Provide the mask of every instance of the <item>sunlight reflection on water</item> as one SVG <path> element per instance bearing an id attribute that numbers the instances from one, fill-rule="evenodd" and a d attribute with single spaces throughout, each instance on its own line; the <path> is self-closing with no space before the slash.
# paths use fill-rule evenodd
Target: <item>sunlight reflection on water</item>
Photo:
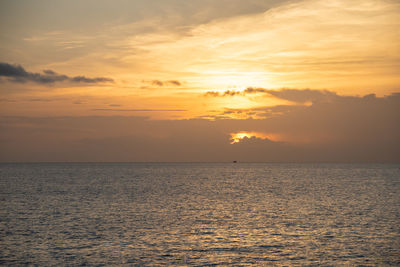
<path id="1" fill-rule="evenodd" d="M 42 265 L 108 265 L 112 264 L 151 265 L 205 265 L 209 264 L 228 265 L 236 264 L 251 265 L 400 265 L 400 165 L 306 164 L 161 164 L 1 164 L 0 264 L 9 265 L 37 264 Z"/>

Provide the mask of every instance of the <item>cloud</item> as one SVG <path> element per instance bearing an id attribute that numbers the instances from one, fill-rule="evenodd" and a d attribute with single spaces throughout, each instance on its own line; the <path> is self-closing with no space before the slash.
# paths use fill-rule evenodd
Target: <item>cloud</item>
<path id="1" fill-rule="evenodd" d="M 0 117 L 0 161 L 209 161 L 229 161 L 288 162 L 400 162 L 400 92 L 383 97 L 373 95 L 361 96 L 334 96 L 328 101 L 317 101 L 311 105 L 299 105 L 267 107 L 243 110 L 225 110 L 229 112 L 258 112 L 267 115 L 259 119 L 230 119 L 222 116 L 216 117 L 212 120 L 204 119 L 169 120 L 151 120 L 145 117 L 123 116 L 59 117 Z M 252 132 L 265 133 L 265 136 L 279 136 L 279 142 L 270 139 L 256 138 L 244 138 L 240 142 L 230 145 L 231 133 Z M 284 96 L 292 99 L 296 94 L 296 99 L 309 99 L 309 90 L 294 90 Z M 115 109 L 115 111 L 162 111 L 157 109 L 141 109 L 125 110 Z M 331 95 L 321 90 L 321 95 Z"/>
<path id="2" fill-rule="evenodd" d="M 351 93 L 396 88 L 399 82 L 399 59 L 397 55 L 399 36 L 396 31 L 399 26 L 399 1 L 358 0 L 350 2 L 342 0 L 337 1 L 307 0 L 305 1 L 291 1 L 262 13 L 216 20 L 190 28 L 186 34 L 177 38 L 176 32 L 160 31 L 148 34 L 136 35 L 123 42 L 131 45 L 132 51 L 141 50 L 146 51 L 145 55 L 138 53 L 129 58 L 133 63 L 144 62 L 159 72 L 166 72 L 173 77 L 186 80 L 200 88 L 244 88 L 248 86 L 280 88 L 284 87 L 319 88 L 327 88 L 343 92 L 352 90 Z M 174 60 L 178 54 L 182 60 Z"/>
<path id="3" fill-rule="evenodd" d="M 57 82 L 62 82 L 85 83 L 94 83 L 113 82 L 113 79 L 104 77 L 100 77 L 90 78 L 83 76 L 76 76 L 72 77 L 65 75 L 57 73 L 51 70 L 44 70 L 43 73 L 35 73 L 26 71 L 21 65 L 14 65 L 0 62 L 0 77 L 7 77 L 10 81 L 22 83 L 30 81 L 42 84 L 49 84 Z"/>
<path id="4" fill-rule="evenodd" d="M 166 84 L 169 84 L 175 86 L 181 86 L 182 85 L 181 82 L 180 82 L 176 80 L 170 80 L 166 82 L 168 83 Z"/>
<path id="5" fill-rule="evenodd" d="M 0 98 L 0 102 L 16 102 L 16 100 L 5 98 Z"/>
<path id="6" fill-rule="evenodd" d="M 240 93 L 241 92 L 232 90 L 228 90 L 224 92 L 223 96 L 231 96 L 240 95 Z"/>
<path id="7" fill-rule="evenodd" d="M 72 77 L 68 79 L 73 82 L 84 83 L 94 83 L 109 82 L 113 82 L 113 80 L 109 78 L 102 77 L 88 78 L 84 76 L 74 76 L 76 77 Z"/>
<path id="8" fill-rule="evenodd" d="M 278 98 L 295 102 L 300 103 L 310 102 L 325 101 L 332 101 L 340 97 L 334 92 L 329 91 L 325 90 L 314 90 L 306 89 L 304 90 L 290 89 L 272 90 L 262 89 L 257 89 L 263 92 Z M 245 92 L 250 89 L 248 88 Z"/>
<path id="9" fill-rule="evenodd" d="M 27 101 L 36 102 L 51 102 L 55 100 L 48 98 L 32 98 Z"/>
<path id="10" fill-rule="evenodd" d="M 231 90 L 227 90 L 222 93 L 221 93 L 214 91 L 209 91 L 204 94 L 204 96 L 220 97 L 233 96 L 240 95 L 244 95 L 244 93 L 240 91 Z"/>
<path id="11" fill-rule="evenodd" d="M 214 91 L 209 91 L 204 94 L 204 96 L 222 97 L 229 96 L 233 96 L 240 95 L 244 96 L 250 94 L 263 93 L 267 93 L 268 95 L 271 91 L 272 92 L 276 90 L 271 90 L 263 88 L 257 88 L 249 87 L 242 91 L 228 90 L 227 90 L 222 93 L 221 93 Z"/>
<path id="12" fill-rule="evenodd" d="M 226 97 L 239 95 L 243 96 L 260 93 L 275 97 L 280 99 L 285 100 L 291 101 L 297 103 L 302 103 L 322 101 L 331 101 L 339 97 L 336 93 L 331 91 L 325 90 L 297 89 L 273 89 L 257 88 L 249 87 L 242 91 L 228 90 L 222 93 L 214 91 L 209 91 L 204 94 L 204 96 L 221 97 Z"/>
<path id="13" fill-rule="evenodd" d="M 245 119 L 249 118 L 260 119 L 269 118 L 278 116 L 292 112 L 298 111 L 304 109 L 304 105 L 279 105 L 275 106 L 267 107 L 247 108 L 245 109 L 235 108 L 226 108 L 221 112 L 214 111 L 214 115 L 206 116 L 211 119 L 216 119 L 222 116 L 228 116 L 228 118 L 238 118 Z"/>
<path id="14" fill-rule="evenodd" d="M 94 111 L 108 111 L 125 112 L 181 112 L 186 111 L 188 110 L 180 109 L 121 109 L 103 108 L 99 108 L 97 109 L 91 109 Z"/>
<path id="15" fill-rule="evenodd" d="M 154 80 L 150 83 L 153 85 L 159 86 L 163 86 L 164 84 L 162 81 L 158 80 Z"/>
<path id="16" fill-rule="evenodd" d="M 208 92 L 204 93 L 204 96 L 207 96 L 205 97 L 209 96 L 216 97 L 220 96 L 220 93 L 219 92 L 211 91 L 206 91 Z"/>
<path id="17" fill-rule="evenodd" d="M 151 83 L 153 85 L 161 87 L 164 86 L 180 86 L 183 84 L 180 81 L 174 80 L 163 81 L 159 80 L 152 80 Z"/>
<path id="18" fill-rule="evenodd" d="M 262 93 L 264 93 L 268 91 L 267 89 L 261 88 L 257 88 L 249 87 L 244 90 L 244 94 Z"/>

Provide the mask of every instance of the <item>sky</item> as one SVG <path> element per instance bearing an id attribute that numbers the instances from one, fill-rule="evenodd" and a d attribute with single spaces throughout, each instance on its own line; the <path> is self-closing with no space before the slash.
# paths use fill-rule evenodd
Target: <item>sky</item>
<path id="1" fill-rule="evenodd" d="M 396 0 L 247 0 L 84 0 L 55 1 L 51 0 L 0 0 L 0 162 L 50 162 L 54 161 L 81 162 L 167 162 L 172 161 L 227 162 L 235 160 L 246 162 L 400 162 L 400 2 Z"/>

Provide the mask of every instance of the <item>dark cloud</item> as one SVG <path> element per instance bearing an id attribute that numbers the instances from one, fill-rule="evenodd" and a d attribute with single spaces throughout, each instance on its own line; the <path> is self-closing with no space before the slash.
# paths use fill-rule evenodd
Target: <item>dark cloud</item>
<path id="1" fill-rule="evenodd" d="M 182 85 L 181 82 L 180 82 L 176 80 L 170 80 L 166 82 L 169 84 L 175 86 L 181 86 Z"/>
<path id="2" fill-rule="evenodd" d="M 232 96 L 239 95 L 242 93 L 238 91 L 228 90 L 224 92 L 223 96 Z"/>
<path id="3" fill-rule="evenodd" d="M 229 90 L 224 91 L 226 92 L 221 93 L 214 91 L 209 91 L 204 94 L 204 96 L 221 97 L 232 96 L 239 95 L 243 95 L 243 93 L 239 91 Z"/>
<path id="4" fill-rule="evenodd" d="M 78 76 L 69 78 L 72 82 L 85 83 L 97 83 L 108 82 L 112 82 L 113 80 L 109 78 L 102 77 L 88 78 L 84 76 Z"/>
<path id="5" fill-rule="evenodd" d="M 83 76 L 76 76 L 72 77 L 65 75 L 57 73 L 51 70 L 44 70 L 43 73 L 35 73 L 26 71 L 22 66 L 18 65 L 14 65 L 6 63 L 0 63 L 0 77 L 7 77 L 10 81 L 15 82 L 19 82 L 21 83 L 30 81 L 42 84 L 49 84 L 57 82 L 62 82 L 85 83 L 94 83 L 113 82 L 113 80 L 109 78 L 101 77 L 90 78 Z"/>
<path id="6" fill-rule="evenodd" d="M 246 94 L 260 93 L 264 93 L 268 91 L 267 89 L 261 88 L 257 88 L 249 87 L 245 89 L 243 93 Z"/>
<path id="7" fill-rule="evenodd" d="M 182 85 L 180 81 L 174 80 L 163 81 L 159 80 L 152 80 L 151 83 L 153 85 L 161 87 L 164 86 L 169 86 L 167 85 L 174 86 L 180 86 Z"/>
<path id="8" fill-rule="evenodd" d="M 223 115 L 213 117 L 214 120 L 206 119 L 171 120 L 151 120 L 145 117 L 123 116 L 59 117 L 36 118 L 30 117 L 0 117 L 0 161 L 209 161 L 219 161 L 296 162 L 400 162 L 400 94 L 396 93 L 385 97 L 369 95 L 363 97 L 334 95 L 329 101 L 317 101 L 311 105 L 280 106 L 241 110 L 235 109 L 224 111 L 241 113 L 258 112 L 275 115 L 257 119 L 230 119 Z M 264 133 L 272 138 L 267 139 L 251 137 L 231 145 L 230 134 L 244 131 Z M 292 99 L 296 94 L 296 99 L 310 99 L 308 90 L 298 90 L 284 96 Z M 152 111 L 152 109 L 126 110 L 129 111 Z M 281 135 L 282 139 L 276 139 L 272 137 Z M 332 95 L 323 91 L 321 95 Z"/>
<path id="9" fill-rule="evenodd" d="M 165 85 L 164 84 L 162 81 L 158 80 L 153 80 L 152 83 L 152 85 L 161 86 Z"/>

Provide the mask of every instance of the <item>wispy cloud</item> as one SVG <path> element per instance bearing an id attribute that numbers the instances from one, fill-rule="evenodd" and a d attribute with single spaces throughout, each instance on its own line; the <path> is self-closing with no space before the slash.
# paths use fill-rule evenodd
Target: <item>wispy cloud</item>
<path id="1" fill-rule="evenodd" d="M 307 0 L 291 2 L 260 14 L 243 16 L 213 21 L 190 29 L 184 36 L 177 36 L 173 33 L 163 31 L 128 37 L 124 42 L 130 44 L 132 51 L 143 51 L 147 53 L 133 53 L 123 59 L 133 62 L 146 62 L 145 67 L 155 72 L 162 72 L 187 80 L 198 88 L 245 88 L 250 86 L 276 88 L 288 87 L 315 88 L 327 88 L 340 91 L 351 90 L 351 93 L 386 88 L 387 84 L 398 85 L 398 73 L 400 61 L 397 55 L 399 39 L 398 33 L 400 5 L 395 1 L 356 0 L 351 2 L 340 0 Z M 181 60 L 175 60 L 178 53 Z M 183 73 L 189 76 L 182 77 Z"/>
<path id="2" fill-rule="evenodd" d="M 270 90 L 264 89 L 258 89 L 263 91 L 263 92 L 278 98 L 291 101 L 298 103 L 312 102 L 323 101 L 331 101 L 338 98 L 340 97 L 334 92 L 329 91 L 325 90 L 314 90 L 306 89 L 304 90 L 292 89 Z"/>
<path id="3" fill-rule="evenodd" d="M 122 109 L 104 108 L 99 108 L 97 109 L 91 109 L 94 111 L 105 111 L 122 112 L 181 112 L 186 111 L 188 110 L 180 109 Z"/>
<path id="4" fill-rule="evenodd" d="M 270 106 L 262 106 L 251 108 L 225 108 L 219 111 L 215 110 L 207 117 L 212 118 L 218 118 L 221 116 L 227 116 L 235 118 L 240 118 L 244 119 L 249 118 L 267 118 L 278 117 L 292 113 L 300 113 L 309 110 L 316 110 L 322 107 L 324 108 L 334 106 L 341 107 L 346 106 L 347 109 L 351 110 L 351 105 L 358 105 L 362 104 L 365 108 L 368 104 L 375 103 L 380 103 L 384 101 L 391 103 L 399 99 L 399 93 L 393 93 L 384 97 L 378 97 L 374 94 L 369 94 L 362 96 L 349 96 L 339 95 L 334 92 L 326 90 L 298 89 L 285 89 L 275 90 L 260 88 L 248 88 L 242 91 L 234 91 L 234 93 L 227 91 L 221 93 L 213 91 L 207 92 L 203 95 L 214 97 L 229 97 L 233 95 L 237 95 L 243 97 L 256 93 L 261 93 L 268 97 L 272 97 L 280 100 L 287 101 L 286 104 L 281 104 Z M 313 116 L 314 112 L 310 112 L 308 115 Z M 307 120 L 307 118 L 303 118 L 298 121 Z"/>
<path id="5" fill-rule="evenodd" d="M 236 96 L 240 95 L 244 96 L 248 94 L 263 93 L 268 93 L 269 90 L 268 89 L 260 88 L 255 88 L 249 87 L 242 91 L 234 90 L 227 90 L 221 93 L 222 92 L 213 91 L 209 91 L 203 94 L 205 95 L 203 96 L 219 97 L 223 97 Z"/>
<path id="6" fill-rule="evenodd" d="M 28 81 L 35 82 L 41 84 L 50 84 L 58 82 L 88 83 L 92 84 L 95 83 L 113 82 L 113 79 L 104 77 L 97 77 L 91 78 L 84 76 L 75 76 L 71 77 L 63 74 L 59 74 L 51 70 L 44 70 L 43 73 L 28 72 L 20 65 L 14 65 L 6 63 L 0 63 L 0 77 L 6 77 L 9 81 L 21 83 L 28 82 Z"/>
<path id="7" fill-rule="evenodd" d="M 334 92 L 326 90 L 322 90 L 302 89 L 303 90 L 295 89 L 282 89 L 276 90 L 272 89 L 258 88 L 249 87 L 242 91 L 228 90 L 221 93 L 214 91 L 209 91 L 203 94 L 205 96 L 218 97 L 245 96 L 260 93 L 275 97 L 280 99 L 285 100 L 291 101 L 297 103 L 301 103 L 321 101 L 329 101 L 335 98 L 340 97 Z"/>
<path id="8" fill-rule="evenodd" d="M 183 84 L 180 81 L 176 80 L 169 80 L 165 81 L 157 80 L 152 80 L 150 83 L 153 85 L 161 87 L 164 86 L 180 86 Z"/>

